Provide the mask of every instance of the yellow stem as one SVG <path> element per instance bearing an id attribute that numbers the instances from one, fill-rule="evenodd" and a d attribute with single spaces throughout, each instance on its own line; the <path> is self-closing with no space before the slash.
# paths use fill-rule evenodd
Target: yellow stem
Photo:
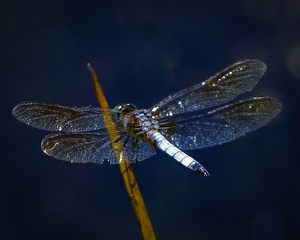
<path id="1" fill-rule="evenodd" d="M 138 187 L 133 171 L 127 169 L 131 165 L 126 160 L 128 156 L 123 157 L 122 155 L 122 159 L 125 159 L 125 163 L 119 165 L 120 169 L 125 185 L 130 200 L 141 230 L 143 238 L 149 240 L 155 240 L 156 238 L 154 233 L 153 228 L 148 215 L 143 199 Z M 92 78 L 96 95 L 100 108 L 109 108 L 108 104 L 105 97 L 95 72 L 90 64 L 88 64 L 88 68 Z M 110 138 L 113 149 L 120 149 L 121 146 L 117 146 L 120 144 L 120 140 L 116 142 L 112 140 L 118 138 L 117 134 L 111 134 L 113 133 L 117 133 L 117 130 L 112 120 L 111 115 L 108 111 L 105 115 L 104 111 L 104 119 L 106 127 L 116 131 L 109 131 Z M 115 150 L 116 159 L 120 159 L 120 152 Z"/>

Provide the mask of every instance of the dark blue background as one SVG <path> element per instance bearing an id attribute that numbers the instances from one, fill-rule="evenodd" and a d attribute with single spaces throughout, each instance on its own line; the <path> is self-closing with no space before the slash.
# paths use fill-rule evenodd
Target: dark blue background
<path id="1" fill-rule="evenodd" d="M 299 179 L 300 41 L 300 1 L 268 0 L 188 1 L 96 1 L 77 3 L 68 0 L 54 1 L 14 1 L 2 2 L 0 8 L 1 48 L 1 156 L 0 239 L 141 239 L 140 231 L 116 165 L 72 164 L 51 158 L 40 152 L 40 142 L 47 133 L 29 127 L 15 120 L 11 114 L 12 107 L 22 101 L 34 101 L 73 106 L 97 105 L 86 63 L 90 62 L 97 73 L 110 105 L 127 102 L 132 102 L 140 108 L 147 108 L 170 94 L 204 80 L 223 68 L 243 58 L 258 58 L 268 65 L 267 72 L 252 94 L 269 94 L 281 99 L 284 108 L 279 116 L 268 125 L 233 142 L 212 148 L 187 152 L 210 170 L 211 178 L 200 177 L 159 151 L 157 155 L 139 164 L 134 170 L 158 239 L 300 239 Z"/>

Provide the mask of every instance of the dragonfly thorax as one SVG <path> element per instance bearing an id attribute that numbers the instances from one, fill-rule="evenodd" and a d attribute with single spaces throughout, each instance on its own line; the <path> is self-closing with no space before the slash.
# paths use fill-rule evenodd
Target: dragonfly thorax
<path id="1" fill-rule="evenodd" d="M 153 121 L 152 114 L 148 110 L 144 109 L 137 110 L 136 106 L 132 104 L 128 103 L 128 104 L 119 105 L 114 108 L 112 112 L 114 121 L 120 123 L 121 121 L 123 125 L 125 130 L 132 135 L 139 135 L 139 137 L 144 134 L 151 130 L 158 130 L 159 126 L 158 121 L 154 120 Z"/>
<path id="2" fill-rule="evenodd" d="M 119 122 L 120 123 L 121 122 L 124 128 L 128 134 L 135 138 L 146 141 L 148 140 L 147 133 L 151 130 L 157 131 L 159 129 L 159 125 L 158 121 L 154 120 L 151 113 L 149 110 L 143 109 L 137 110 L 135 106 L 131 104 L 127 104 L 123 105 L 120 105 L 114 108 L 113 115 L 115 120 Z"/>
<path id="3" fill-rule="evenodd" d="M 143 133 L 145 133 L 151 130 L 153 130 L 157 131 L 159 128 L 159 124 L 157 120 L 152 119 L 152 115 L 148 110 L 142 109 L 134 112 L 134 116 L 136 121 L 139 125 L 142 132 Z"/>

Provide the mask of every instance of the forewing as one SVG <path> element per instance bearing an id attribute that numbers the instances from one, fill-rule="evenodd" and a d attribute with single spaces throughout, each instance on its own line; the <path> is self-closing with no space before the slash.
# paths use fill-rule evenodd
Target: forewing
<path id="1" fill-rule="evenodd" d="M 22 102 L 14 107 L 12 114 L 20 121 L 26 124 L 39 129 L 51 131 L 76 132 L 82 132 L 96 130 L 105 127 L 103 116 L 103 112 L 110 114 L 110 109 L 104 109 L 84 107 L 85 108 L 71 108 L 58 105 L 53 105 L 40 103 L 30 102 Z"/>
<path id="2" fill-rule="evenodd" d="M 154 106 L 151 110 L 153 115 L 164 117 L 188 111 L 192 111 L 205 109 L 225 103 L 234 98 L 238 95 L 252 89 L 263 75 L 266 70 L 266 65 L 261 61 L 253 59 L 248 59 L 237 62 L 203 82 L 186 89 L 184 89 L 166 98 Z"/>
<path id="3" fill-rule="evenodd" d="M 130 138 L 126 135 L 122 138 L 114 139 L 115 144 L 111 145 L 110 139 L 107 133 L 104 130 L 103 132 L 93 133 L 62 133 L 49 135 L 44 138 L 41 144 L 41 148 L 46 154 L 58 159 L 71 162 L 84 163 L 90 162 L 94 163 L 101 164 L 106 160 L 110 162 L 110 164 L 116 164 L 124 162 L 124 156 L 126 155 L 129 163 L 134 163 L 145 159 L 155 154 L 154 148 L 143 143 L 135 144 L 133 149 L 132 142 L 136 139 Z M 116 158 L 115 151 L 120 156 L 120 160 Z"/>
<path id="4" fill-rule="evenodd" d="M 187 150 L 198 149 L 224 143 L 231 141 L 267 124 L 271 120 L 281 111 L 281 103 L 276 99 L 269 96 L 257 96 L 231 104 L 223 106 L 205 113 L 206 114 L 194 112 L 189 115 L 181 116 L 174 116 L 173 123 L 176 127 L 162 132 L 174 145 L 183 150 Z"/>

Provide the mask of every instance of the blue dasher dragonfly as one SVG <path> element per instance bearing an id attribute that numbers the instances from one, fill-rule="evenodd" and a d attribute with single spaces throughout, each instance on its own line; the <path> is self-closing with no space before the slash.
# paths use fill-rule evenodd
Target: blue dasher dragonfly
<path id="1" fill-rule="evenodd" d="M 227 104 L 231 100 L 244 92 L 251 91 L 267 69 L 263 62 L 253 59 L 247 59 L 235 63 L 205 81 L 171 95 L 159 102 L 151 108 L 138 110 L 133 104 L 119 105 L 112 109 L 85 107 L 80 108 L 31 102 L 23 102 L 15 106 L 12 113 L 18 120 L 33 127 L 44 130 L 58 132 L 47 136 L 42 140 L 41 145 L 43 152 L 55 158 L 65 161 L 83 163 L 91 162 L 101 164 L 106 160 L 113 164 L 123 163 L 126 155 L 129 163 L 137 163 L 155 154 L 154 146 L 160 149 L 188 168 L 204 176 L 209 176 L 208 171 L 197 161 L 183 152 L 182 150 L 191 150 L 209 147 L 231 141 L 265 125 L 281 111 L 282 106 L 279 100 L 270 96 L 257 96 Z M 112 118 L 119 135 L 111 143 L 108 132 L 115 131 L 109 126 L 105 126 L 104 118 L 108 115 Z M 119 152 L 119 159 L 115 156 L 115 151 Z"/>

